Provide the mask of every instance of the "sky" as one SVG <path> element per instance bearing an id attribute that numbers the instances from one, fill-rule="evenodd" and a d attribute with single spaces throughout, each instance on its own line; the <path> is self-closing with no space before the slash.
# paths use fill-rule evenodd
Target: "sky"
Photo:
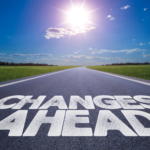
<path id="1" fill-rule="evenodd" d="M 0 2 L 0 61 L 20 63 L 43 63 L 57 65 L 102 65 L 114 63 L 139 62 L 150 62 L 150 0 L 31 0 L 5 0 Z"/>

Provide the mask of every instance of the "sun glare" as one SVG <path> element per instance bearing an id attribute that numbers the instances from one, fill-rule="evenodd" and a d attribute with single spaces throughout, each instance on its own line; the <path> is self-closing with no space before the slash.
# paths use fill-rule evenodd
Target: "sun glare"
<path id="1" fill-rule="evenodd" d="M 68 19 L 69 23 L 70 23 L 74 26 L 79 26 L 79 27 L 83 26 L 89 22 L 88 19 L 89 19 L 88 12 L 84 9 L 81 7 L 76 7 L 74 8 L 68 12 Z"/>

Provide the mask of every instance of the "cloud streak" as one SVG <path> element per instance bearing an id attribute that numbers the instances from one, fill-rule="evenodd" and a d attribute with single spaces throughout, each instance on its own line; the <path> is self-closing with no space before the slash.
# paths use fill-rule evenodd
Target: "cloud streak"
<path id="1" fill-rule="evenodd" d="M 111 56 L 110 58 L 106 57 L 95 57 L 83 55 L 68 55 L 69 58 L 75 58 L 82 59 L 80 58 L 91 59 L 111 59 Z"/>
<path id="2" fill-rule="evenodd" d="M 45 61 L 49 59 L 46 58 L 42 58 L 40 59 L 36 59 L 40 61 Z"/>
<path id="3" fill-rule="evenodd" d="M 14 59 L 11 57 L 4 57 L 0 56 L 1 59 Z"/>
<path id="4" fill-rule="evenodd" d="M 41 54 L 20 54 L 16 53 L 18 54 L 13 54 L 9 56 L 51 56 L 51 54 L 45 54 L 47 53 Z"/>
<path id="5" fill-rule="evenodd" d="M 130 8 L 130 5 L 128 5 L 120 8 L 123 10 Z"/>
<path id="6" fill-rule="evenodd" d="M 95 27 L 89 26 L 84 26 L 86 27 L 78 28 L 48 28 L 46 31 L 45 39 L 46 38 L 47 39 L 54 38 L 58 38 L 58 39 L 65 36 L 66 35 L 70 35 L 68 36 L 75 35 L 81 33 L 85 33 L 90 30 L 95 29 Z"/>
<path id="7" fill-rule="evenodd" d="M 0 55 L 6 55 L 6 53 L 0 53 Z"/>
<path id="8" fill-rule="evenodd" d="M 150 54 L 146 54 L 142 56 L 145 57 L 143 58 L 150 57 Z"/>
<path id="9" fill-rule="evenodd" d="M 111 20 L 110 21 L 114 20 L 116 18 L 113 17 L 109 19 Z"/>
<path id="10" fill-rule="evenodd" d="M 76 54 L 80 52 L 82 50 L 78 50 L 80 51 L 74 52 Z"/>
<path id="11" fill-rule="evenodd" d="M 133 62 L 134 60 L 127 59 L 123 59 L 119 57 L 115 57 L 115 60 L 122 62 Z"/>
<path id="12" fill-rule="evenodd" d="M 136 49 L 131 49 L 117 50 L 108 50 L 106 49 L 98 51 L 92 51 L 91 55 L 92 54 L 97 54 L 106 53 L 104 52 L 109 53 L 119 53 L 123 52 L 128 54 L 131 53 L 141 51 L 145 51 L 147 50 L 142 50 L 138 48 L 134 48 Z"/>
<path id="13" fill-rule="evenodd" d="M 141 46 L 144 44 L 142 43 L 138 44 Z"/>
<path id="14" fill-rule="evenodd" d="M 78 58 L 78 59 L 82 58 L 86 58 L 86 55 L 68 55 L 69 58 Z"/>

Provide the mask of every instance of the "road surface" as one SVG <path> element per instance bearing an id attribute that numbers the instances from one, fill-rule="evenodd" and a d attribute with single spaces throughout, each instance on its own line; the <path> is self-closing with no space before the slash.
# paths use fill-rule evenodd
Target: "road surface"
<path id="1" fill-rule="evenodd" d="M 93 135 L 91 136 L 48 136 L 48 132 L 50 128 L 50 124 L 42 124 L 36 135 L 37 136 L 9 136 L 9 131 L 0 129 L 0 150 L 8 149 L 13 150 L 20 149 L 29 150 L 35 149 L 46 150 L 69 149 L 91 150 L 100 149 L 104 150 L 111 149 L 133 149 L 138 150 L 149 149 L 150 143 L 150 136 L 138 136 L 137 132 L 134 129 L 121 112 L 124 108 L 118 109 L 105 109 L 94 105 L 95 109 L 85 109 L 82 105 L 78 104 L 77 111 L 84 110 L 88 110 L 90 114 L 85 116 L 89 118 L 89 123 L 83 126 L 78 124 L 77 127 L 88 128 L 89 126 L 92 130 Z M 132 97 L 136 95 L 145 95 L 150 96 L 150 83 L 143 80 L 138 80 L 131 78 L 126 79 L 122 76 L 118 77 L 113 75 L 81 67 L 61 71 L 54 73 L 50 73 L 43 76 L 39 75 L 37 76 L 24 78 L 0 83 L 0 99 L 10 96 L 17 95 L 21 95 L 25 96 L 29 95 L 33 95 L 32 99 L 36 99 L 42 95 L 47 96 L 40 106 L 42 105 L 50 99 L 55 96 L 63 96 L 63 97 L 68 107 L 69 105 L 71 95 L 72 96 L 79 96 L 85 100 L 85 96 L 90 96 L 93 98 L 100 95 L 118 96 L 122 96 L 126 95 Z M 94 133 L 98 118 L 99 110 L 109 110 L 133 131 L 137 136 L 126 136 L 122 134 L 119 130 L 109 130 L 107 136 L 94 136 Z M 28 109 L 32 105 L 29 103 L 20 109 L 21 110 L 28 110 L 28 112 L 24 127 L 23 132 L 24 133 L 36 115 L 39 109 Z M 19 110 L 10 108 L 11 109 L 0 109 L 0 120 L 2 120 Z M 138 119 L 146 128 L 150 127 L 150 121 L 142 117 Z M 47 116 L 53 116 L 58 108 L 59 107 L 49 107 L 48 110 Z M 18 103 L 18 100 L 13 99 L 6 102 L 6 106 L 15 102 Z M 150 113 L 149 109 L 138 110 L 143 112 Z"/>

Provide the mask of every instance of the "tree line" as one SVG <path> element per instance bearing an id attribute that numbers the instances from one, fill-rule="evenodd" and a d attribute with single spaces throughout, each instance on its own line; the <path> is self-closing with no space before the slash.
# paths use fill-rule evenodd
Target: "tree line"
<path id="1" fill-rule="evenodd" d="M 150 63 L 149 62 L 145 62 L 143 63 L 118 63 L 106 64 L 107 65 L 150 65 Z"/>
<path id="2" fill-rule="evenodd" d="M 0 60 L 0 66 L 58 66 L 56 65 L 51 65 L 45 64 L 35 63 L 37 64 L 33 63 L 19 63 L 9 62 L 11 63 L 7 62 L 1 62 Z"/>

